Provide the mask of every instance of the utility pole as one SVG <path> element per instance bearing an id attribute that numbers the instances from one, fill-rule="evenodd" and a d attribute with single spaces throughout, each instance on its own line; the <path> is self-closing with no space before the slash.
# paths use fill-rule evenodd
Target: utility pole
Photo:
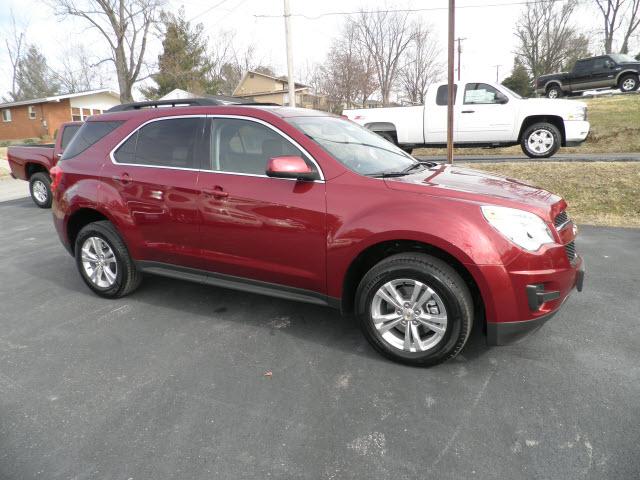
<path id="1" fill-rule="evenodd" d="M 284 14 L 285 30 L 286 44 L 287 58 L 288 80 L 288 85 L 289 107 L 295 107 L 295 86 L 293 68 L 293 61 L 292 44 L 290 18 L 291 17 L 290 8 L 290 4 L 289 0 L 284 0 Z"/>
<path id="2" fill-rule="evenodd" d="M 457 46 L 458 56 L 458 66 L 457 64 L 458 72 L 458 81 L 460 81 L 461 77 L 461 52 L 462 54 L 461 42 L 467 39 L 468 38 L 462 38 L 458 37 L 458 38 L 454 40 L 457 41 L 458 47 Z"/>
<path id="3" fill-rule="evenodd" d="M 454 129 L 454 104 L 455 100 L 454 79 L 454 65 L 455 61 L 454 57 L 455 15 L 455 0 L 449 0 L 448 23 L 448 95 L 447 118 L 447 164 L 453 164 L 453 151 Z M 460 39 L 458 39 L 458 49 L 460 53 Z M 458 65 L 458 79 L 460 74 L 460 68 Z M 458 55 L 458 63 L 460 57 Z"/>
<path id="4" fill-rule="evenodd" d="M 494 65 L 496 68 L 496 83 L 499 83 L 499 70 L 501 66 L 502 65 Z"/>

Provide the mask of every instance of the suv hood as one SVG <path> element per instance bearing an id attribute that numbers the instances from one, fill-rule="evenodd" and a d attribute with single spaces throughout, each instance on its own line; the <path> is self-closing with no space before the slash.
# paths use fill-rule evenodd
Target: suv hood
<path id="1" fill-rule="evenodd" d="M 535 213 L 545 219 L 552 219 L 558 213 L 566 207 L 566 202 L 560 197 L 543 189 L 517 180 L 472 169 L 441 164 L 411 175 L 384 179 L 387 186 L 392 189 L 472 201 L 481 204 L 491 204 L 517 208 Z"/>

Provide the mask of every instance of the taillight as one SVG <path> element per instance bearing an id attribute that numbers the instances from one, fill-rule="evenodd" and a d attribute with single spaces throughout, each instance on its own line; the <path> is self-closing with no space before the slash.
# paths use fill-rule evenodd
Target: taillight
<path id="1" fill-rule="evenodd" d="M 50 169 L 51 185 L 50 184 L 51 191 L 55 191 L 58 186 L 59 185 L 63 175 L 63 172 L 61 168 L 57 165 Z"/>

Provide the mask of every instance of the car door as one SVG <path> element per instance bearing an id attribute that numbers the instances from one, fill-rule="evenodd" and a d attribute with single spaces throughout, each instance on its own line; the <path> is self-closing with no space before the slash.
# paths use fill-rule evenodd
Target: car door
<path id="1" fill-rule="evenodd" d="M 447 140 L 447 120 L 448 98 L 448 84 L 438 86 L 435 95 L 435 99 L 428 103 L 428 105 L 424 110 L 424 126 L 425 130 L 424 135 L 426 144 L 446 144 Z M 456 104 L 457 90 L 457 85 L 454 84 L 454 105 Z M 457 136 L 454 131 L 454 141 L 457 141 Z"/>
<path id="2" fill-rule="evenodd" d="M 186 116 L 154 119 L 140 127 L 116 147 L 112 155 L 112 161 L 103 167 L 102 176 L 117 192 L 127 208 L 124 214 L 129 215 L 134 224 L 133 233 L 138 236 L 135 244 L 142 245 L 138 260 L 152 261 L 198 268 L 202 266 L 199 253 L 200 233 L 200 213 L 198 207 L 199 192 L 196 187 L 202 152 L 202 138 L 205 122 L 205 116 Z M 114 215 L 118 213 L 114 204 Z"/>
<path id="3" fill-rule="evenodd" d="M 250 118 L 212 117 L 207 128 L 210 147 L 210 163 L 204 167 L 198 179 L 202 225 L 201 245 L 208 270 L 221 274 L 324 293 L 326 289 L 325 266 L 326 249 L 325 204 L 325 186 L 320 169 L 301 147 L 269 124 Z M 268 177 L 265 173 L 268 160 L 274 156 L 301 156 L 318 174 L 318 181 L 301 181 Z"/>
<path id="4" fill-rule="evenodd" d="M 614 73 L 615 63 L 608 57 L 599 57 L 594 59 L 594 62 L 592 74 L 592 80 L 593 88 L 604 88 L 615 85 L 615 71 Z"/>
<path id="5" fill-rule="evenodd" d="M 492 86 L 484 83 L 466 83 L 461 105 L 456 106 L 457 115 L 455 125 L 457 136 L 457 141 L 461 143 L 498 143 L 513 140 L 514 120 L 516 113 L 513 102 L 504 94 Z"/>
<path id="6" fill-rule="evenodd" d="M 594 63 L 594 59 L 586 59 L 577 61 L 572 72 L 570 82 L 573 90 L 585 90 L 593 88 L 596 88 L 593 82 L 592 74 Z"/>

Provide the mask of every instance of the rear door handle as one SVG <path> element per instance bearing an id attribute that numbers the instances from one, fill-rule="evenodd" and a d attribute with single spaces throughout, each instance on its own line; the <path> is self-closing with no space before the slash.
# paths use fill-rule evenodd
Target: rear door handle
<path id="1" fill-rule="evenodd" d="M 475 113 L 475 110 L 464 110 L 460 113 Z"/>
<path id="2" fill-rule="evenodd" d="M 218 185 L 214 187 L 212 191 L 208 192 L 206 192 L 207 196 L 220 199 L 221 198 L 227 198 L 229 195 L 229 193 L 223 190 L 224 189 L 220 186 Z"/>
<path id="3" fill-rule="evenodd" d="M 130 184 L 131 182 L 131 178 L 129 174 L 126 172 L 119 176 L 115 175 L 111 178 L 116 182 L 119 183 L 124 186 Z"/>

